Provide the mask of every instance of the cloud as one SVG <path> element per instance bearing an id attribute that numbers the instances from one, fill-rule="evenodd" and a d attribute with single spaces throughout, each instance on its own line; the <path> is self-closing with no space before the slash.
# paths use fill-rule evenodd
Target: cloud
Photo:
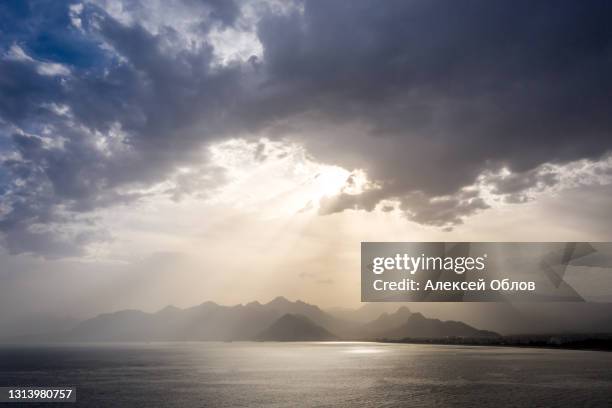
<path id="1" fill-rule="evenodd" d="M 562 2 L 549 3 L 515 2 L 505 4 L 477 1 L 468 4 L 436 1 L 334 3 L 315 1 L 305 2 L 303 12 L 263 18 L 258 29 L 264 52 L 267 96 L 257 109 L 259 117 L 286 122 L 293 118 L 294 133 L 300 133 L 315 156 L 349 168 L 362 165 L 372 179 L 380 183 L 382 190 L 361 198 L 352 197 L 368 210 L 376 200 L 399 199 L 409 208 L 417 193 L 429 199 L 460 195 L 451 201 L 461 203 L 461 189 L 474 183 L 482 173 L 506 167 L 513 173 L 526 174 L 545 163 L 563 163 L 584 158 L 599 159 L 611 146 L 610 91 L 612 82 L 606 72 L 612 68 L 609 52 L 612 41 L 612 30 L 606 20 L 612 13 L 610 5 L 603 2 L 588 3 Z M 530 186 L 533 180 L 516 181 L 516 193 Z M 510 179 L 502 181 L 498 188 L 509 188 Z M 468 212 L 459 204 L 457 216 Z"/>
<path id="2" fill-rule="evenodd" d="M 51 63 L 42 61 L 38 61 L 26 54 L 22 48 L 14 44 L 9 50 L 5 58 L 9 60 L 22 61 L 33 64 L 40 75 L 53 76 L 61 75 L 62 76 L 66 76 L 70 74 L 70 70 L 64 65 L 57 63 Z"/>
<path id="3" fill-rule="evenodd" d="M 173 174 L 177 166 L 205 159 L 201 149 L 206 143 L 225 134 L 228 129 L 215 122 L 232 103 L 231 99 L 239 85 L 240 66 L 211 69 L 212 47 L 205 43 L 191 49 L 175 48 L 173 29 L 165 28 L 158 34 L 153 34 L 138 24 L 124 25 L 93 4 L 79 8 L 79 30 L 64 26 L 73 10 L 63 3 L 65 18 L 57 20 L 53 12 L 49 17 L 38 8 L 26 8 L 19 16 L 25 26 L 34 26 L 32 32 L 20 33 L 15 29 L 6 37 L 8 50 L 0 63 L 0 108 L 2 139 L 2 215 L 0 226 L 6 248 L 13 253 L 29 252 L 61 256 L 78 255 L 89 240 L 78 239 L 66 230 L 85 227 L 83 215 L 97 209 L 133 201 L 146 195 L 145 190 Z M 36 55 L 41 37 L 60 30 L 64 34 L 61 41 L 76 44 L 70 56 L 63 55 L 58 47 L 54 60 Z M 212 2 L 207 20 L 230 24 L 233 18 L 228 5 Z M 176 197 L 204 182 L 182 176 L 172 194 Z M 80 66 L 81 52 L 86 60 L 98 61 L 98 65 Z M 47 52 L 56 45 L 45 44 Z M 91 48 L 97 50 L 93 58 Z M 215 184 L 209 180 L 206 186 Z M 53 10 L 60 8 L 54 3 Z"/>
<path id="4" fill-rule="evenodd" d="M 77 254 L 89 240 L 76 238 L 91 227 L 94 211 L 147 198 L 155 185 L 171 183 L 163 193 L 177 200 L 191 193 L 205 196 L 224 180 L 223 172 L 209 165 L 205 147 L 234 137 L 288 139 L 303 144 L 316 161 L 361 170 L 375 188 L 325 199 L 319 212 L 327 214 L 351 208 L 372 210 L 392 201 L 412 221 L 449 228 L 491 205 L 490 197 L 502 197 L 507 202 L 527 202 L 538 190 L 547 191 L 560 183 L 562 174 L 554 169 L 585 160 L 595 164 L 605 159 L 611 144 L 612 32 L 612 6 L 606 2 L 527 2 L 497 3 L 481 0 L 467 3 L 434 1 L 346 2 L 307 1 L 294 3 L 175 0 L 170 1 L 102 0 L 77 3 L 54 1 L 0 5 L 0 227 L 5 247 L 14 253 L 31 252 L 57 256 Z M 261 146 L 255 154 L 263 163 L 268 153 Z M 91 239 L 108 239 L 104 233 L 91 232 Z M 596 177 L 610 179 L 609 169 L 603 169 Z M 197 169 L 183 174 L 182 168 Z"/>

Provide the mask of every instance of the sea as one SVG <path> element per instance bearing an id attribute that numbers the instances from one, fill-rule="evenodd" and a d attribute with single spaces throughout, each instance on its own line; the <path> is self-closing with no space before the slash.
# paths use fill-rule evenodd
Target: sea
<path id="1" fill-rule="evenodd" d="M 177 342 L 173 343 L 122 343 L 27 346 L 0 346 L 0 386 L 76 386 L 77 403 L 63 403 L 62 406 L 109 407 L 451 407 L 612 407 L 612 352 L 518 348 L 343 342 L 275 343 L 239 342 Z M 33 404 L 7 403 L 0 406 L 34 406 Z M 59 406 L 54 403 L 43 403 L 43 407 Z"/>

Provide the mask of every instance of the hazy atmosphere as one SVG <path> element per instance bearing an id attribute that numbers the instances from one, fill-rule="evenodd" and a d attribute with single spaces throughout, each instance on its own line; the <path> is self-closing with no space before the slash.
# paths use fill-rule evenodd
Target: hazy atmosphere
<path id="1" fill-rule="evenodd" d="M 156 311 L 168 305 L 190 307 L 209 300 L 228 305 L 254 301 L 267 302 L 280 295 L 325 307 L 360 307 L 360 241 L 612 241 L 612 212 L 612 3 L 604 1 L 463 1 L 289 1 L 145 0 L 33 1 L 0 2 L 0 333 L 22 334 L 42 325 L 59 325 L 121 309 Z M 462 317 L 491 312 L 473 305 L 454 305 Z M 568 315 L 577 321 L 583 308 L 568 306 Z M 426 305 L 431 316 L 449 306 Z"/>

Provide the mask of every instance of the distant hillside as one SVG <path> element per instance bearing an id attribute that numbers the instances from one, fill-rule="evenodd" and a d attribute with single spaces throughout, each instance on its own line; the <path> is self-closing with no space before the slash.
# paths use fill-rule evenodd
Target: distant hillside
<path id="1" fill-rule="evenodd" d="M 324 328 L 316 324 L 306 316 L 294 314 L 285 314 L 257 336 L 255 339 L 259 341 L 326 341 L 339 339 L 337 337 Z"/>
<path id="2" fill-rule="evenodd" d="M 372 321 L 384 313 L 391 314 L 406 304 L 394 302 L 372 302 L 370 303 L 365 303 L 360 307 L 356 309 L 338 308 L 331 308 L 324 311 L 335 317 L 344 320 L 364 324 Z"/>
<path id="3" fill-rule="evenodd" d="M 241 340 L 251 340 L 282 316 L 288 313 L 302 315 L 327 329 L 337 326 L 342 328 L 343 324 L 317 307 L 300 301 L 292 302 L 282 297 L 278 297 L 268 303 L 251 302 L 245 305 L 223 306 L 210 301 L 194 307 L 183 309 L 169 306 L 156 313 L 146 313 L 141 311 L 129 310 L 100 315 L 79 324 L 73 329 L 56 336 L 51 340 L 66 341 L 172 341 L 191 340 L 210 341 Z"/>
<path id="4" fill-rule="evenodd" d="M 349 340 L 373 340 L 378 338 L 399 339 L 408 337 L 416 338 L 467 337 L 495 336 L 495 333 L 480 330 L 461 322 L 429 319 L 418 313 L 413 313 L 406 307 L 395 308 L 366 305 L 359 313 L 358 319 L 350 321 L 335 317 L 315 306 L 298 300 L 293 302 L 280 296 L 267 303 L 252 302 L 245 305 L 225 306 L 209 302 L 185 309 L 169 306 L 155 313 L 148 313 L 136 310 L 127 310 L 103 314 L 77 324 L 74 328 L 59 333 L 5 338 L 4 341 L 21 342 L 88 342 L 117 341 L 244 341 L 253 339 L 286 341 L 327 340 L 334 338 Z M 373 317 L 365 321 L 365 316 Z"/>
<path id="5" fill-rule="evenodd" d="M 525 305 L 516 305 L 508 303 L 489 303 L 484 306 L 480 303 L 470 302 L 457 303 L 423 302 L 401 303 L 374 302 L 366 303 L 356 309 L 330 308 L 325 311 L 340 319 L 356 322 L 364 324 L 374 320 L 384 313 L 391 315 L 399 308 L 408 306 L 412 312 L 419 312 L 430 318 L 435 318 L 445 321 L 460 321 L 475 327 L 484 327 L 493 331 L 507 334 L 516 333 L 551 332 L 559 329 L 559 326 L 550 326 L 550 322 L 555 320 L 555 315 L 549 313 L 545 318 L 537 319 L 532 318 L 542 310 L 530 306 L 526 312 L 518 308 L 525 308 Z M 571 323 L 576 326 L 579 321 L 596 314 L 589 311 L 581 314 L 582 318 Z M 554 305 L 557 309 L 564 305 L 556 303 Z"/>
<path id="6" fill-rule="evenodd" d="M 366 323 L 363 327 L 365 331 L 373 335 L 377 335 L 399 327 L 405 323 L 412 315 L 411 311 L 406 307 L 402 306 L 393 313 L 389 313 L 385 312 L 370 322 Z"/>
<path id="7" fill-rule="evenodd" d="M 411 309 L 415 312 L 419 312 L 428 317 L 435 318 L 445 321 L 460 321 L 465 323 L 474 327 L 480 327 L 504 334 L 547 331 L 546 326 L 549 320 L 545 320 L 533 319 L 533 314 L 531 310 L 525 312 L 520 309 L 521 304 L 503 303 L 495 303 L 493 302 L 485 304 L 474 302 L 450 303 L 437 303 L 421 302 L 410 304 Z M 541 303 L 535 304 L 532 305 L 541 305 Z"/>
<path id="8" fill-rule="evenodd" d="M 414 313 L 409 317 L 405 323 L 400 326 L 382 333 L 381 338 L 392 339 L 415 338 L 434 338 L 457 337 L 468 337 L 472 338 L 483 337 L 498 337 L 498 334 L 490 331 L 480 330 L 461 322 L 451 321 L 443 321 L 436 319 L 429 319 L 418 313 Z"/>

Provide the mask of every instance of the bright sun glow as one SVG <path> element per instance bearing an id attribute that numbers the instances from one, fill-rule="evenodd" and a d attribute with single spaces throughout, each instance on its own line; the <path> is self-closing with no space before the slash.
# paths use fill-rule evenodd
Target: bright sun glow
<path id="1" fill-rule="evenodd" d="M 338 166 L 319 163 L 312 159 L 300 145 L 263 139 L 255 143 L 240 139 L 236 139 L 212 146 L 210 151 L 213 165 L 223 168 L 228 182 L 218 190 L 216 197 L 217 202 L 231 203 L 234 207 L 238 206 L 247 210 L 256 210 L 261 217 L 274 217 L 292 215 L 299 213 L 316 212 L 322 199 L 339 194 L 355 184 L 360 184 L 361 180 L 347 170 Z M 349 184 L 349 177 L 354 182 Z"/>
<path id="2" fill-rule="evenodd" d="M 345 185 L 350 174 L 351 173 L 346 170 L 336 166 L 324 166 L 321 170 L 315 177 L 314 183 L 315 193 L 315 199 L 320 199 L 326 196 L 331 196 L 339 193 Z"/>

